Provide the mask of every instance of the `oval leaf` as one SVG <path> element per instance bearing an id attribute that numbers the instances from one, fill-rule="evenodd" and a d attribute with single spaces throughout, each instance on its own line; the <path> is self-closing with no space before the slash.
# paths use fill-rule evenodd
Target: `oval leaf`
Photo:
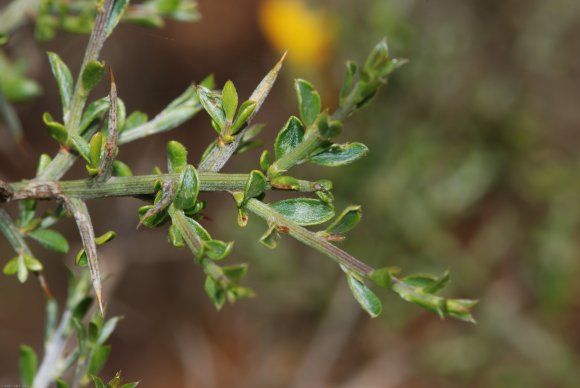
<path id="1" fill-rule="evenodd" d="M 86 64 L 83 70 L 81 78 L 82 85 L 86 92 L 90 91 L 99 83 L 103 76 L 105 69 L 105 63 L 97 60 L 93 60 Z"/>
<path id="2" fill-rule="evenodd" d="M 63 144 L 67 143 L 68 137 L 68 133 L 65 127 L 60 123 L 55 121 L 49 113 L 45 112 L 42 117 L 43 121 L 48 128 L 50 134 L 58 143 Z"/>
<path id="3" fill-rule="evenodd" d="M 68 112 L 73 92 L 73 80 L 72 75 L 68 67 L 56 53 L 52 52 L 48 52 L 48 56 L 52 72 L 57 82 L 63 108 L 63 115 L 66 116 L 67 110 Z"/>
<path id="4" fill-rule="evenodd" d="M 24 386 L 32 386 L 33 381 L 37 370 L 37 357 L 35 351 L 31 347 L 24 345 L 20 346 L 19 368 L 21 381 Z"/>
<path id="5" fill-rule="evenodd" d="M 297 79 L 295 82 L 295 88 L 297 93 L 300 116 L 302 120 L 307 127 L 313 124 L 321 110 L 321 101 L 319 93 L 316 91 L 311 83 L 302 79 Z"/>
<path id="6" fill-rule="evenodd" d="M 18 272 L 19 262 L 19 257 L 17 256 L 8 261 L 3 268 L 3 273 L 7 275 L 13 275 L 17 273 Z"/>
<path id="7" fill-rule="evenodd" d="M 342 145 L 334 144 L 328 149 L 310 158 L 310 162 L 317 164 L 330 167 L 334 167 L 346 165 L 354 162 L 365 156 L 369 151 L 365 144 L 359 143 L 347 143 Z"/>
<path id="8" fill-rule="evenodd" d="M 225 113 L 226 119 L 231 122 L 235 115 L 237 109 L 238 103 L 238 95 L 235 87 L 232 81 L 228 80 L 225 84 L 222 91 L 222 105 Z"/>
<path id="9" fill-rule="evenodd" d="M 222 107 L 221 102 L 218 96 L 210 90 L 202 86 L 198 86 L 197 91 L 200 101 L 202 105 L 206 111 L 217 125 L 219 130 L 218 133 L 224 128 L 226 119 L 225 113 Z"/>
<path id="10" fill-rule="evenodd" d="M 346 208 L 340 215 L 326 230 L 327 233 L 332 234 L 339 235 L 344 234 L 348 232 L 354 228 L 359 222 L 362 216 L 362 211 L 360 205 L 351 205 Z"/>
<path id="11" fill-rule="evenodd" d="M 171 173 L 179 173 L 184 169 L 187 164 L 187 149 L 180 143 L 176 141 L 171 141 L 167 144 L 168 166 L 168 171 Z"/>
<path id="12" fill-rule="evenodd" d="M 382 311 L 382 305 L 380 301 L 376 295 L 362 282 L 351 275 L 347 273 L 347 276 L 349 287 L 353 295 L 361 307 L 373 318 L 377 317 Z"/>
<path id="13" fill-rule="evenodd" d="M 241 106 L 238 114 L 232 126 L 231 131 L 232 134 L 237 134 L 239 131 L 246 123 L 252 114 L 255 110 L 257 105 L 256 102 L 248 100 L 244 102 Z"/>
<path id="14" fill-rule="evenodd" d="M 69 245 L 67 241 L 63 235 L 56 231 L 49 229 L 38 229 L 28 233 L 28 236 L 39 242 L 43 246 L 48 249 L 61 253 L 67 253 L 69 249 Z"/>
<path id="15" fill-rule="evenodd" d="M 93 121 L 100 120 L 104 113 L 108 111 L 110 103 L 108 97 L 104 97 L 92 102 L 85 110 L 82 117 L 81 122 L 79 126 L 79 134 L 83 134 Z"/>
<path id="16" fill-rule="evenodd" d="M 195 205 L 199 191 L 199 178 L 197 172 L 193 166 L 187 165 L 181 174 L 180 180 L 173 203 L 177 209 L 187 209 L 192 207 Z"/>
<path id="17" fill-rule="evenodd" d="M 305 128 L 301 121 L 296 116 L 291 116 L 277 135 L 274 146 L 275 150 L 275 160 L 279 159 L 292 149 L 302 142 L 303 138 L 304 138 Z"/>
<path id="18" fill-rule="evenodd" d="M 269 205 L 273 209 L 287 218 L 299 225 L 316 225 L 330 220 L 334 215 L 334 210 L 332 206 L 320 200 L 311 198 L 293 198 L 273 203 Z"/>
<path id="19" fill-rule="evenodd" d="M 261 172 L 257 170 L 253 170 L 250 174 L 245 187 L 244 194 L 244 201 L 246 201 L 250 198 L 258 197 L 265 191 L 266 187 L 266 179 L 265 175 Z"/>

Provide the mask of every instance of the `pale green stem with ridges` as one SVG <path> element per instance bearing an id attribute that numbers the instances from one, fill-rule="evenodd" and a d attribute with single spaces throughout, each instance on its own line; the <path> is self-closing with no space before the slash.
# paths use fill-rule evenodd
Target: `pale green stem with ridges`
<path id="1" fill-rule="evenodd" d="M 7 184 L 15 192 L 7 200 L 20 200 L 28 198 L 35 199 L 57 199 L 62 197 L 82 199 L 83 200 L 106 197 L 122 197 L 154 194 L 156 190 L 156 183 L 160 181 L 176 181 L 180 178 L 180 174 L 162 174 L 158 175 L 150 175 L 123 177 L 114 177 L 105 182 L 97 182 L 91 179 L 64 181 L 29 181 Z M 199 172 L 200 184 L 200 191 L 213 192 L 221 191 L 225 192 L 238 191 L 243 191 L 249 177 L 249 174 L 230 174 Z M 299 180 L 299 189 L 293 191 L 312 192 L 322 189 L 317 182 Z M 269 183 L 265 189 L 274 190 Z"/>

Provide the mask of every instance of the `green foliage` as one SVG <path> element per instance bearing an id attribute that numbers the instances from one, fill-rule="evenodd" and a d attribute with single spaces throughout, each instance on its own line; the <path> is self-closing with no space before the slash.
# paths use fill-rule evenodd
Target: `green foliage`
<path id="1" fill-rule="evenodd" d="M 187 247 L 205 274 L 204 290 L 217 310 L 239 299 L 255 296 L 253 291 L 241 284 L 248 270 L 247 264 L 221 265 L 233 250 L 233 243 L 213 238 L 203 225 L 205 203 L 198 200 L 199 191 L 223 191 L 231 194 L 238 209 L 238 225 L 245 226 L 251 213 L 263 219 L 269 226 L 259 242 L 273 249 L 282 235 L 289 235 L 334 260 L 344 272 L 353 297 L 372 318 L 382 312 L 382 302 L 365 283 L 369 280 L 379 287 L 390 289 L 404 299 L 444 316 L 473 321 L 470 311 L 476 302 L 464 299 L 447 299 L 437 295 L 449 281 L 449 276 L 411 275 L 399 279 L 390 268 L 374 270 L 332 243 L 340 240 L 361 221 L 361 206 L 351 204 L 333 221 L 335 215 L 331 181 L 323 179 L 313 183 L 285 173 L 296 165 L 310 163 L 331 167 L 341 167 L 363 158 L 370 150 L 362 143 L 335 144 L 334 139 L 343 132 L 345 119 L 368 104 L 391 73 L 404 62 L 390 57 L 384 40 L 376 46 L 362 66 L 349 62 L 337 109 L 332 113 L 322 108 L 321 96 L 310 82 L 300 79 L 295 81 L 299 117 L 291 116 L 277 135 L 273 147 L 274 161 L 270 157 L 270 151 L 264 150 L 259 161 L 260 170 L 253 170 L 246 174 L 222 174 L 218 171 L 232 155 L 262 145 L 257 137 L 264 127 L 251 122 L 273 85 L 283 60 L 266 75 L 249 98 L 241 103 L 234 83 L 228 80 L 218 92 L 211 76 L 194 87 L 189 87 L 151 120 L 142 112 L 134 111 L 127 117 L 124 103 L 118 96 L 112 72 L 110 94 L 89 103 L 88 95 L 103 78 L 105 63 L 98 58 L 100 47 L 122 19 L 150 26 L 160 26 L 162 15 L 185 21 L 196 18 L 195 3 L 188 0 L 149 0 L 129 8 L 127 0 L 104 0 L 97 4 L 77 1 L 43 1 L 36 16 L 36 36 L 42 40 L 50 39 L 58 29 L 78 33 L 93 31 L 76 83 L 68 67 L 56 53 L 49 53 L 49 62 L 57 83 L 63 111 L 62 124 L 46 112 L 42 118 L 50 134 L 62 149 L 57 157 L 40 156 L 36 181 L 2 184 L 2 201 L 21 200 L 17 223 L 0 211 L 0 228 L 18 254 L 4 265 L 3 272 L 25 282 L 30 271 L 40 274 L 44 265 L 33 256 L 23 237 L 30 237 L 45 247 L 64 254 L 70 247 L 63 236 L 49 227 L 70 213 L 75 221 L 84 245 L 74 260 L 82 270 L 78 279 L 71 275 L 67 304 L 57 325 L 57 302 L 50 297 L 47 306 L 46 343 L 60 348 L 52 362 L 61 369 L 49 378 L 60 386 L 68 386 L 61 378 L 67 368 L 74 368 L 74 387 L 92 382 L 97 387 L 133 387 L 136 383 L 122 384 L 120 373 L 107 383 L 97 376 L 112 350 L 106 343 L 119 322 L 119 316 L 105 319 L 97 247 L 114 239 L 114 231 L 96 238 L 85 200 L 102 196 L 139 196 L 150 203 L 138 209 L 139 225 L 157 229 L 168 223 L 168 242 L 175 247 Z M 202 109 L 206 111 L 218 136 L 202 156 L 198 169 L 189 163 L 187 149 L 177 141 L 167 143 L 167 174 L 155 167 L 153 176 L 133 176 L 129 167 L 116 159 L 118 145 L 177 127 Z M 37 378 L 47 378 L 41 366 L 36 376 L 36 356 L 30 348 L 22 347 L 20 364 L 23 383 L 34 385 Z M 79 155 L 84 159 L 89 178 L 79 181 L 58 181 Z M 56 199 L 62 203 L 56 210 L 36 216 L 36 199 Z M 269 203 L 264 202 L 265 194 L 272 189 L 301 195 Z M 76 344 L 66 357 L 65 340 L 76 335 Z M 324 230 L 315 232 L 303 227 L 329 222 Z M 92 286 L 100 310 L 88 314 L 95 299 L 89 295 Z M 11 81 L 21 76 L 12 70 Z M 0 75 L 0 87 L 7 90 Z"/>

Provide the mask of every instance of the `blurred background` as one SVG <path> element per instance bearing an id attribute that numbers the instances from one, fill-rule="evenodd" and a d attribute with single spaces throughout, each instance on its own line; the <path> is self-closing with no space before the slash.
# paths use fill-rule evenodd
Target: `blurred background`
<path id="1" fill-rule="evenodd" d="M 334 180 L 337 210 L 353 202 L 363 206 L 363 221 L 340 246 L 373 266 L 399 265 L 406 272 L 453 273 L 447 295 L 481 299 L 474 312 L 477 326 L 438 317 L 381 290 L 384 313 L 371 321 L 351 298 L 339 269 L 328 259 L 285 238 L 274 252 L 256 242 L 266 226 L 254 217 L 245 229 L 237 228 L 235 206 L 225 194 L 209 196 L 207 227 L 215 238 L 237 241 L 229 262 L 249 262 L 248 284 L 258 295 L 217 312 L 203 293 L 203 278 L 188 252 L 170 247 L 163 230 L 136 230 L 138 199 L 95 200 L 89 203 L 97 235 L 114 228 L 119 238 L 100 249 L 109 314 L 125 316 L 111 340 L 113 351 L 102 377 L 122 371 L 127 381 L 141 380 L 142 387 L 580 387 L 580 245 L 580 161 L 578 157 L 580 118 L 580 2 L 572 0 L 472 0 L 246 1 L 199 0 L 202 21 L 190 24 L 173 22 L 160 31 L 122 24 L 108 42 L 102 56 L 115 71 L 120 96 L 130 110 L 139 109 L 153 116 L 191 83 L 213 72 L 219 85 L 231 78 L 243 99 L 288 48 L 289 58 L 279 80 L 256 120 L 267 124 L 263 138 L 269 145 L 289 115 L 297 112 L 292 83 L 294 76 L 311 80 L 321 92 L 326 106 L 334 107 L 346 59 L 361 61 L 381 37 L 387 37 L 392 55 L 410 59 L 369 107 L 349 120 L 341 139 L 367 143 L 372 151 L 367 158 L 340 170 L 300 165 L 293 175 Z M 39 154 L 58 150 L 41 123 L 41 112 L 59 113 L 59 98 L 43 52 L 56 50 L 76 72 L 88 37 L 60 34 L 50 43 L 34 44 L 30 26 L 15 34 L 11 55 L 28 58 L 30 76 L 41 84 L 45 94 L 31 102 L 17 105 L 28 145 L 25 151 L 15 146 L 6 131 L 0 131 L 0 178 L 13 181 L 33 176 Z M 34 280 L 21 286 L 14 277 L 1 276 L 0 287 L 0 385 L 17 382 L 18 346 L 24 343 L 42 351 L 44 297 Z M 172 138 L 185 143 L 194 162 L 214 135 L 207 117 L 201 113 L 174 132 L 122 146 L 119 157 L 140 175 L 165 164 L 165 143 Z M 64 259 L 33 246 L 45 265 L 47 278 L 60 301 L 66 296 L 66 267 L 73 264 L 72 254 Z M 233 160 L 224 170 L 242 172 L 258 166 L 259 150 Z M 69 236 L 73 253 L 81 247 L 71 222 L 61 222 L 58 229 Z M 1 263 L 14 256 L 5 240 L 0 241 Z M 83 177 L 81 164 L 66 177 Z M 93 95 L 106 95 L 104 87 Z"/>

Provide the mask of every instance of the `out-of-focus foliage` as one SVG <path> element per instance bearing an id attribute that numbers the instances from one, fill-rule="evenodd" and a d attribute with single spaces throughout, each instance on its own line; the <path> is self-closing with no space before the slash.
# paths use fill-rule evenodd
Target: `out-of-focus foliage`
<path id="1" fill-rule="evenodd" d="M 338 41 L 343 52 L 352 52 L 377 36 L 387 35 L 392 51 L 412 60 L 390 84 L 390 94 L 381 97 L 365 117 L 356 119 L 360 134 L 371 145 L 369 157 L 355 165 L 351 179 L 364 187 L 363 210 L 369 208 L 359 228 L 365 228 L 364 238 L 374 242 L 364 256 L 423 271 L 447 265 L 455 275 L 455 291 L 482 299 L 476 313 L 477 327 L 447 326 L 443 333 L 408 338 L 419 353 L 410 367 L 443 386 L 503 386 L 507 387 L 574 386 L 580 379 L 578 368 L 578 337 L 571 328 L 577 327 L 580 266 L 580 229 L 578 136 L 573 132 L 580 129 L 576 106 L 579 96 L 575 68 L 579 52 L 577 42 L 580 4 L 567 1 L 542 2 L 490 1 L 439 2 L 367 0 L 335 7 L 337 15 L 343 15 Z M 385 323 L 416 320 L 414 311 L 401 313 L 396 305 L 392 311 L 385 307 Z M 348 184 L 334 190 L 342 195 L 361 195 L 343 192 Z"/>

